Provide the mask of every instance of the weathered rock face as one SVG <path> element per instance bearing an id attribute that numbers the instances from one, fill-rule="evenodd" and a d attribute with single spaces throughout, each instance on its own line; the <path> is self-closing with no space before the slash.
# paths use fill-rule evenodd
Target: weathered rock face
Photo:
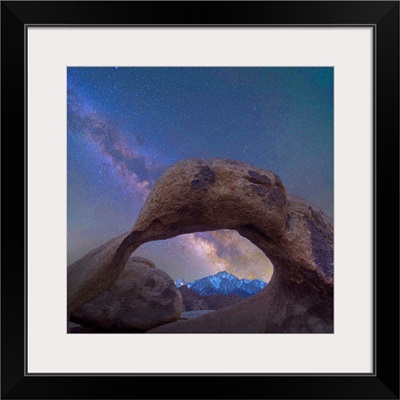
<path id="1" fill-rule="evenodd" d="M 134 228 L 135 231 L 143 232 L 144 236 L 159 236 L 168 238 L 178 234 L 219 229 L 235 229 L 240 226 L 251 225 L 256 229 L 268 233 L 269 238 L 277 240 L 284 234 L 287 213 L 286 192 L 278 176 L 269 171 L 263 170 L 235 161 L 216 159 L 209 160 L 195 159 L 181 161 L 174 165 L 162 176 L 158 180 L 149 194 Z"/>
<path id="2" fill-rule="evenodd" d="M 197 318 L 206 314 L 214 312 L 214 310 L 196 310 L 192 311 L 186 311 L 181 314 L 180 320 L 185 320 L 195 318 Z"/>
<path id="3" fill-rule="evenodd" d="M 239 302 L 244 300 L 244 298 L 240 296 L 234 294 L 226 295 L 217 294 L 214 294 L 210 295 L 204 296 L 206 302 L 209 310 L 218 310 L 222 308 L 228 307 Z"/>
<path id="4" fill-rule="evenodd" d="M 234 229 L 264 251 L 274 264 L 274 274 L 268 286 L 256 295 L 239 303 L 195 319 L 165 325 L 154 330 L 162 332 L 333 332 L 333 225 L 331 220 L 319 210 L 300 199 L 288 196 L 279 177 L 273 173 L 241 162 L 219 159 L 190 159 L 179 162 L 170 168 L 155 184 L 148 197 L 132 230 L 96 249 L 68 268 L 68 311 L 72 311 L 101 293 L 117 279 L 131 253 L 142 244 L 149 241 L 171 238 L 179 234 L 220 229 Z"/>
<path id="5" fill-rule="evenodd" d="M 157 269 L 151 261 L 138 257 L 134 257 L 129 260 L 124 270 L 111 287 L 94 299 L 75 310 L 71 316 L 71 320 L 87 326 L 110 332 L 142 332 L 166 323 L 176 321 L 180 316 L 183 309 L 182 298 L 173 281 L 165 272 Z"/>
<path id="6" fill-rule="evenodd" d="M 130 259 L 128 261 L 127 266 L 129 266 L 129 265 L 133 267 L 136 265 L 134 264 L 143 264 L 148 267 L 151 268 L 156 268 L 156 266 L 152 261 L 142 257 L 137 257 L 130 257 Z"/>
<path id="7" fill-rule="evenodd" d="M 181 294 L 183 302 L 184 310 L 185 311 L 207 310 L 209 307 L 203 297 L 185 285 L 178 288 Z"/>

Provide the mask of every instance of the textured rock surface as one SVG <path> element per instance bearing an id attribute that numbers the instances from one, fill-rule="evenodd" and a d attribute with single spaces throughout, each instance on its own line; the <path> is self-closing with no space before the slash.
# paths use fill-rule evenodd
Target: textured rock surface
<path id="1" fill-rule="evenodd" d="M 235 229 L 265 252 L 274 265 L 274 274 L 268 286 L 256 295 L 237 304 L 194 319 L 165 325 L 154 330 L 162 332 L 333 332 L 333 225 L 331 219 L 301 199 L 289 197 L 279 177 L 272 172 L 236 161 L 220 159 L 189 159 L 177 163 L 162 175 L 152 189 L 132 230 L 96 249 L 68 268 L 68 311 L 70 312 L 103 292 L 117 279 L 131 253 L 142 244 L 149 241 L 171 238 L 179 234 L 220 229 Z"/>
<path id="2" fill-rule="evenodd" d="M 186 286 L 182 286 L 178 288 L 178 289 L 181 294 L 183 302 L 183 310 L 185 311 L 206 310 L 210 308 L 202 296 L 198 294 L 197 293 Z"/>
<path id="3" fill-rule="evenodd" d="M 69 321 L 68 324 L 69 332 L 72 333 L 98 333 L 96 329 L 94 328 L 86 327 L 76 323 Z"/>
<path id="4" fill-rule="evenodd" d="M 135 264 L 133 263 L 143 264 L 148 267 L 151 268 L 156 268 L 156 266 L 152 261 L 142 257 L 130 257 L 130 258 L 127 265 L 129 265 L 133 266 Z"/>
<path id="5" fill-rule="evenodd" d="M 76 309 L 71 316 L 71 320 L 87 326 L 110 332 L 134 332 L 145 331 L 165 323 L 174 321 L 179 318 L 183 308 L 182 298 L 173 281 L 165 272 L 157 269 L 151 261 L 137 257 L 128 260 L 127 265 L 119 277 L 110 288 L 91 301 Z"/>
<path id="6" fill-rule="evenodd" d="M 239 302 L 244 300 L 244 297 L 243 297 L 233 294 L 228 295 L 212 294 L 213 295 L 204 296 L 204 300 L 206 301 L 209 310 L 218 310 L 222 308 L 228 307 Z"/>
<path id="7" fill-rule="evenodd" d="M 180 317 L 180 320 L 185 320 L 199 317 L 200 316 L 213 312 L 215 311 L 213 310 L 195 310 L 193 311 L 187 311 L 182 313 Z"/>

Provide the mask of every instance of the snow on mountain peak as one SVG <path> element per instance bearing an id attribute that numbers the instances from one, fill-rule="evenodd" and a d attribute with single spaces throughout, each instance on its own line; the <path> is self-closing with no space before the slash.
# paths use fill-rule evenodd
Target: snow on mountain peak
<path id="1" fill-rule="evenodd" d="M 179 287 L 185 284 L 190 288 L 201 295 L 222 294 L 236 294 L 243 297 L 248 297 L 255 294 L 266 286 L 268 284 L 258 279 L 253 280 L 245 279 L 240 279 L 226 271 L 221 271 L 216 274 L 212 275 L 190 282 L 185 282 L 182 278 L 175 282 L 176 286 Z"/>
<path id="2" fill-rule="evenodd" d="M 187 285 L 188 281 L 187 283 L 183 278 L 180 278 L 176 281 L 175 282 L 176 287 L 180 287 L 186 285 Z"/>

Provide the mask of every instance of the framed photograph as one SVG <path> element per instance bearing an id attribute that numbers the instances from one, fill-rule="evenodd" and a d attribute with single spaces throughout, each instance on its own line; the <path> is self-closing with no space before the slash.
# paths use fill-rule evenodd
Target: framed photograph
<path id="1" fill-rule="evenodd" d="M 14 167 L 19 165 L 24 178 L 24 233 L 23 252 L 16 248 L 14 234 L 3 235 L 11 242 L 3 245 L 2 280 L 2 398 L 84 398 L 93 399 L 156 398 L 399 399 L 399 259 L 398 255 L 399 163 L 399 7 L 398 1 L 317 2 L 20 2 L 4 1 L 2 6 L 2 129 L 4 194 L 4 210 L 14 209 L 17 199 Z M 15 211 L 2 214 L 8 228 L 2 232 L 15 232 Z"/>

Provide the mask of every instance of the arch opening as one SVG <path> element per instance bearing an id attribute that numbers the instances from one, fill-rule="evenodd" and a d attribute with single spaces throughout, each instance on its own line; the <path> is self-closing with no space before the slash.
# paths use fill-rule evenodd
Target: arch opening
<path id="1" fill-rule="evenodd" d="M 258 280 L 268 283 L 273 275 L 273 265 L 271 261 L 260 248 L 234 230 L 228 229 L 220 229 L 220 230 L 197 232 L 179 235 L 168 239 L 151 241 L 141 245 L 132 253 L 131 257 L 138 256 L 152 260 L 156 266 L 169 274 L 174 281 L 181 279 L 187 282 L 196 280 L 225 271 L 239 279 Z"/>

